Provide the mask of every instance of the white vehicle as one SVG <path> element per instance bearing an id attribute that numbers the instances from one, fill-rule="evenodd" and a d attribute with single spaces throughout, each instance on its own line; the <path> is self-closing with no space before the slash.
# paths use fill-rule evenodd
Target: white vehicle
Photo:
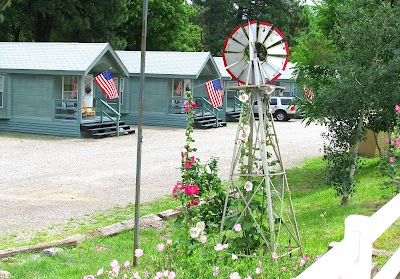
<path id="1" fill-rule="evenodd" d="M 270 97 L 269 105 L 273 116 L 277 121 L 287 121 L 295 117 L 296 111 L 296 107 L 292 104 L 295 99 L 294 97 L 277 97 L 271 96 L 273 97 Z M 258 111 L 257 104 L 256 102 L 253 109 L 256 114 Z"/>
<path id="2" fill-rule="evenodd" d="M 269 101 L 271 111 L 273 115 L 276 119 L 278 121 L 287 121 L 295 117 L 296 111 L 296 106 L 292 104 L 295 99 L 294 97 L 270 97 L 270 103 Z"/>

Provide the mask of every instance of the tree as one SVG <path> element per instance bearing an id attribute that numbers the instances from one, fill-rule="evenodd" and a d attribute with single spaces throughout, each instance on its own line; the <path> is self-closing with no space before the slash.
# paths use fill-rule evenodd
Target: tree
<path id="1" fill-rule="evenodd" d="M 0 35 L 1 41 L 35 41 L 39 42 L 56 41 L 95 42 L 110 42 L 116 47 L 124 47 L 126 43 L 123 38 L 116 36 L 118 28 L 126 21 L 127 5 L 127 0 L 93 0 L 89 1 L 79 0 L 13 0 L 10 7 L 5 10 L 4 17 L 4 22 L 0 24 L 0 28 L 4 31 Z"/>
<path id="2" fill-rule="evenodd" d="M 0 23 L 4 20 L 3 11 L 8 7 L 11 5 L 11 0 L 0 0 Z"/>
<path id="3" fill-rule="evenodd" d="M 201 28 L 202 33 L 201 42 L 202 50 L 209 51 L 214 55 L 221 55 L 221 51 L 223 47 L 226 37 L 232 32 L 235 27 L 235 21 L 236 11 L 233 0 L 215 0 L 211 1 L 199 0 L 194 0 L 193 5 L 198 9 L 198 17 L 196 17 L 197 23 Z"/>
<path id="4" fill-rule="evenodd" d="M 198 24 L 202 27 L 203 33 L 203 46 L 204 50 L 209 51 L 214 55 L 221 55 L 221 51 L 223 47 L 224 41 L 228 35 L 232 32 L 237 25 L 246 23 L 254 20 L 268 22 L 273 24 L 281 30 L 289 40 L 289 44 L 295 43 L 293 39 L 307 24 L 307 17 L 305 13 L 306 7 L 301 5 L 298 0 L 292 0 L 288 1 L 280 0 L 260 0 L 256 1 L 240 0 L 214 0 L 210 1 L 204 0 L 195 0 L 192 4 L 199 8 L 199 13 Z"/>
<path id="5" fill-rule="evenodd" d="M 346 204 L 349 196 L 354 192 L 354 174 L 357 167 L 359 142 L 365 137 L 366 128 L 375 131 L 388 131 L 393 125 L 395 118 L 393 108 L 400 99 L 399 84 L 400 70 L 398 66 L 400 61 L 400 12 L 399 5 L 394 5 L 388 1 L 361 0 L 351 1 L 328 1 L 335 6 L 336 15 L 329 17 L 334 19 L 334 24 L 329 32 L 325 29 L 314 25 L 314 30 L 306 35 L 300 42 L 293 55 L 298 63 L 299 69 L 303 69 L 304 83 L 313 87 L 316 97 L 303 105 L 309 117 L 309 121 L 318 120 L 324 123 L 329 129 L 325 136 L 328 140 L 324 148 L 324 155 L 327 162 L 328 177 L 330 182 L 335 188 L 338 195 L 342 196 L 342 204 Z M 314 40 L 318 42 L 315 53 L 307 52 L 306 47 L 307 42 L 305 38 Z M 331 22 L 328 20 L 322 20 L 318 22 Z"/>
<path id="6" fill-rule="evenodd" d="M 147 44 L 146 48 L 149 50 L 170 51 L 195 51 L 200 50 L 200 28 L 189 21 L 195 16 L 196 10 L 184 0 L 148 0 L 147 38 Z M 132 50 L 140 50 L 141 45 L 142 9 L 141 0 L 130 0 L 128 7 L 128 20 L 125 25 L 119 32 L 122 37 L 126 38 L 127 42 L 127 49 Z"/>

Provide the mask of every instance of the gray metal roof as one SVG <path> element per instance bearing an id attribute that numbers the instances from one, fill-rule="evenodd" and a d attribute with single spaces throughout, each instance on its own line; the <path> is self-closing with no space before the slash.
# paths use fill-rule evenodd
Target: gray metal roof
<path id="1" fill-rule="evenodd" d="M 83 72 L 87 73 L 94 65 L 92 64 L 103 54 L 108 50 L 113 51 L 108 43 L 78 43 L 28 42 L 0 42 L 0 70 L 24 70 L 47 71 L 66 71 Z"/>
<path id="2" fill-rule="evenodd" d="M 231 80 L 232 78 L 230 74 L 226 71 L 224 63 L 222 57 L 214 57 L 214 59 L 216 63 L 221 74 L 222 79 L 227 80 Z"/>
<path id="3" fill-rule="evenodd" d="M 218 70 L 214 60 L 209 52 L 181 52 L 159 51 L 146 51 L 145 64 L 145 71 L 147 76 L 160 76 L 164 75 L 181 76 L 193 78 L 197 78 L 210 60 L 217 72 Z M 127 68 L 130 74 L 140 74 L 141 51 L 115 51 Z"/>
<path id="4" fill-rule="evenodd" d="M 289 80 L 296 80 L 298 75 L 297 73 L 296 75 L 294 70 L 295 63 L 288 62 L 288 63 L 284 72 L 283 70 L 281 77 L 280 75 L 276 81 Z M 230 74 L 226 71 L 224 63 L 222 57 L 214 57 L 214 59 L 216 63 L 218 66 L 220 72 L 223 79 L 226 79 L 231 78 Z"/>

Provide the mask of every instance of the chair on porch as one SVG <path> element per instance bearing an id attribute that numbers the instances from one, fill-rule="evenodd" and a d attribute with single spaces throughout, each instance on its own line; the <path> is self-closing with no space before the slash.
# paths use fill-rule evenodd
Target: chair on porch
<path id="1" fill-rule="evenodd" d="M 85 101 L 82 101 L 82 116 L 86 117 L 89 116 L 96 116 L 96 107 L 91 106 L 87 107 Z"/>

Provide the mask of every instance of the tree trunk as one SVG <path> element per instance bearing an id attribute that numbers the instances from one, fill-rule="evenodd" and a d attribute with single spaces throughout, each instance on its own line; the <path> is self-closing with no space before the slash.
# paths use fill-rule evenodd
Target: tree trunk
<path id="1" fill-rule="evenodd" d="M 37 18 L 36 40 L 38 42 L 49 42 L 50 40 L 52 29 L 53 18 L 49 15 L 44 13 L 38 13 Z"/>
<path id="2" fill-rule="evenodd" d="M 354 179 L 354 176 L 357 164 L 359 149 L 362 134 L 363 130 L 363 125 L 364 111 L 361 111 L 361 114 L 358 121 L 357 125 L 356 136 L 356 140 L 354 144 L 354 147 L 352 155 L 353 160 L 350 169 L 349 177 L 350 183 L 350 187 L 352 187 Z M 349 190 L 344 190 L 341 204 L 343 205 L 347 204 L 349 194 Z"/>

